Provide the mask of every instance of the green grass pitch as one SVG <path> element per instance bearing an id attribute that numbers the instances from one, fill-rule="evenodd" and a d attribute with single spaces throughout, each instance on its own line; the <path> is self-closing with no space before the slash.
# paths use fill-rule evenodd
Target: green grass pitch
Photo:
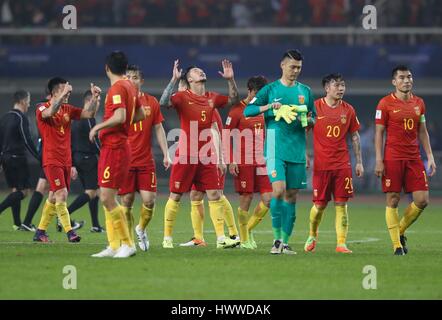
<path id="1" fill-rule="evenodd" d="M 0 216 L 0 299 L 238 299 L 442 299 L 442 201 L 432 203 L 408 233 L 410 254 L 402 257 L 393 256 L 389 237 L 385 223 L 383 198 L 370 199 L 352 203 L 349 207 L 350 225 L 349 246 L 354 252 L 351 256 L 335 254 L 334 207 L 328 208 L 320 229 L 320 236 L 316 254 L 303 253 L 303 245 L 308 233 L 308 213 L 311 205 L 306 195 L 298 205 L 296 226 L 291 246 L 299 253 L 294 256 L 281 255 L 272 257 L 269 253 L 272 240 L 269 215 L 257 228 L 255 237 L 260 248 L 253 251 L 237 249 L 215 249 L 215 237 L 206 205 L 205 239 L 210 245 L 205 248 L 176 248 L 168 250 L 161 248 L 163 219 L 164 197 L 159 197 L 155 215 L 149 229 L 151 247 L 148 252 L 138 251 L 135 257 L 123 260 L 111 259 L 94 259 L 89 256 L 101 250 L 106 242 L 106 235 L 89 233 L 90 221 L 87 206 L 73 215 L 73 219 L 84 219 L 88 223 L 78 232 L 83 238 L 80 244 L 69 244 L 64 234 L 56 233 L 54 224 L 50 225 L 49 234 L 54 244 L 37 244 L 32 242 L 33 233 L 12 231 L 12 219 L 9 209 Z M 174 239 L 175 244 L 186 241 L 191 237 L 189 200 L 185 197 L 176 223 Z M 63 288 L 63 267 L 71 264 L 77 269 L 77 290 L 67 290 Z M 367 264 L 376 267 L 377 289 L 365 290 L 362 285 L 365 275 L 362 270 Z M 230 195 L 233 208 L 237 208 L 237 195 Z M 22 213 L 27 208 L 27 199 L 22 205 Z M 139 201 L 134 212 L 138 220 Z M 38 224 L 40 211 L 33 221 Z M 105 219 L 100 212 L 100 222 Z"/>

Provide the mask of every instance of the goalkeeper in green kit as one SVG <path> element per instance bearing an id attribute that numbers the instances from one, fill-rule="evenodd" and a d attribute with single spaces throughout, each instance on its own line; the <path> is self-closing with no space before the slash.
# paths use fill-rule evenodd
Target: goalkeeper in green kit
<path id="1" fill-rule="evenodd" d="M 305 131 L 307 126 L 313 126 L 315 121 L 316 113 L 314 106 L 314 98 L 309 87 L 297 81 L 302 68 L 303 55 L 297 50 L 289 50 L 284 54 L 280 64 L 282 71 L 282 77 L 278 80 L 268 84 L 259 91 L 256 96 L 244 110 L 245 117 L 252 117 L 264 112 L 266 128 L 265 155 L 268 175 L 272 185 L 273 193 L 270 205 L 274 241 L 270 254 L 296 254 L 288 244 L 296 218 L 296 197 L 299 189 L 307 188 L 306 173 L 306 140 Z"/>

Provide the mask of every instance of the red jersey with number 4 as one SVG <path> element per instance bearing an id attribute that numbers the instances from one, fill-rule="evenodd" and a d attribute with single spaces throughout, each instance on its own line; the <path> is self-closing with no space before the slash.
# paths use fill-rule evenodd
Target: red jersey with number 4
<path id="1" fill-rule="evenodd" d="M 232 156 L 229 160 L 232 162 L 237 162 L 238 165 L 264 165 L 265 163 L 263 152 L 265 125 L 264 117 L 262 114 L 254 117 L 245 117 L 243 113 L 247 104 L 242 101 L 240 103 L 232 107 L 226 121 L 226 128 L 232 131 L 231 132 L 231 136 L 236 137 L 232 130 L 237 129 L 241 133 L 237 136 L 241 137 L 241 141 L 234 142 L 234 144 L 240 144 L 241 148 L 236 150 L 234 155 L 232 151 Z M 233 150 L 233 144 L 231 149 Z"/>
<path id="2" fill-rule="evenodd" d="M 36 116 L 38 129 L 42 140 L 43 151 L 42 152 L 42 166 L 52 165 L 59 166 L 72 166 L 71 149 L 71 120 L 80 120 L 82 109 L 68 104 L 62 104 L 57 113 L 51 117 L 47 118 L 43 118 L 42 114 L 44 110 L 50 107 L 50 102 L 46 102 L 36 110 Z"/>
<path id="3" fill-rule="evenodd" d="M 171 96 L 171 106 L 176 109 L 179 117 L 182 131 L 179 138 L 177 153 L 180 157 L 187 157 L 198 158 L 199 150 L 210 140 L 203 136 L 200 141 L 199 137 L 201 132 L 205 129 L 210 129 L 214 120 L 214 108 L 218 108 L 222 107 L 228 103 L 228 98 L 229 97 L 212 92 L 208 92 L 202 96 L 197 95 L 188 90 L 175 93 Z"/>
<path id="4" fill-rule="evenodd" d="M 315 100 L 315 105 L 317 113 L 316 122 L 313 128 L 314 167 L 315 171 L 324 170 L 333 170 L 351 168 L 350 158 L 347 143 L 347 134 L 351 134 L 359 130 L 360 125 L 353 107 L 346 102 L 341 100 L 337 106 L 333 108 L 328 105 L 324 98 Z"/>
<path id="5" fill-rule="evenodd" d="M 144 93 L 140 93 L 139 100 L 146 117 L 144 120 L 134 123 L 130 126 L 128 139 L 131 150 L 131 167 L 141 167 L 149 165 L 153 159 L 151 149 L 152 130 L 154 126 L 161 123 L 164 119 L 160 110 L 160 106 L 156 98 Z"/>
<path id="6" fill-rule="evenodd" d="M 425 105 L 423 99 L 412 94 L 410 99 L 406 101 L 399 99 L 393 93 L 381 99 L 377 107 L 375 119 L 376 124 L 385 126 L 386 133 L 386 137 L 384 153 L 384 160 L 415 160 L 420 158 L 418 135 L 420 123 L 425 121 Z"/>
<path id="7" fill-rule="evenodd" d="M 105 100 L 105 107 L 103 121 L 105 121 L 113 116 L 114 113 L 117 109 L 122 108 L 126 109 L 126 121 L 122 124 L 110 128 L 106 128 L 100 131 L 99 138 L 103 147 L 117 148 L 127 143 L 128 135 L 130 126 L 132 123 L 136 108 L 140 107 L 140 103 L 138 97 L 138 90 L 128 79 L 121 79 L 116 82 L 110 87 Z"/>

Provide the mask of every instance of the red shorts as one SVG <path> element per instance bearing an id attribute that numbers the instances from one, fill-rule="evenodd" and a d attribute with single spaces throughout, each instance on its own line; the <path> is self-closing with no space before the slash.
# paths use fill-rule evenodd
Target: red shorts
<path id="1" fill-rule="evenodd" d="M 126 180 L 127 175 L 129 170 L 130 160 L 130 150 L 128 144 L 127 144 L 119 148 L 115 148 L 103 147 L 100 152 L 100 156 L 98 166 L 98 185 L 101 187 L 113 189 L 119 189 L 123 185 Z"/>
<path id="2" fill-rule="evenodd" d="M 66 188 L 69 192 L 70 186 L 70 177 L 71 167 L 65 166 L 64 167 L 60 166 L 49 165 L 43 167 L 46 178 L 50 185 L 50 191 L 54 192 L 61 189 Z"/>
<path id="3" fill-rule="evenodd" d="M 178 162 L 178 163 L 172 165 L 170 180 L 170 192 L 177 193 L 183 193 L 191 191 L 192 185 L 195 185 L 195 190 L 201 191 L 212 190 L 221 190 L 221 183 L 217 166 L 214 164 L 182 164 Z"/>
<path id="4" fill-rule="evenodd" d="M 239 166 L 239 172 L 238 176 L 234 176 L 235 191 L 240 194 L 249 193 L 253 193 L 258 192 L 262 194 L 268 192 L 272 192 L 272 186 L 268 177 L 267 171 L 265 166 Z"/>
<path id="5" fill-rule="evenodd" d="M 224 190 L 225 182 L 226 175 L 224 174 L 222 175 L 221 175 L 219 179 L 220 179 L 220 189 L 218 190 Z M 200 192 L 205 192 L 201 186 L 201 184 L 198 188 L 195 184 L 192 184 L 191 190 L 202 191 Z M 210 190 L 209 188 L 208 190 Z"/>
<path id="6" fill-rule="evenodd" d="M 425 191 L 429 190 L 427 177 L 424 165 L 422 160 L 384 160 L 384 174 L 382 178 L 382 186 L 383 192 L 393 192 L 400 193 L 403 188 L 406 193 L 417 191 Z"/>
<path id="7" fill-rule="evenodd" d="M 157 183 L 155 171 L 155 164 L 152 160 L 152 163 L 147 166 L 141 167 L 131 167 L 126 177 L 125 181 L 120 188 L 118 194 L 122 195 L 135 192 L 140 190 L 144 191 L 157 192 Z"/>
<path id="8" fill-rule="evenodd" d="M 321 204 L 326 205 L 331 199 L 332 194 L 335 202 L 347 202 L 349 198 L 353 198 L 352 172 L 352 168 L 344 168 L 346 169 L 326 170 L 322 170 L 314 171 L 312 180 L 313 188 L 313 202 L 316 204 Z"/>

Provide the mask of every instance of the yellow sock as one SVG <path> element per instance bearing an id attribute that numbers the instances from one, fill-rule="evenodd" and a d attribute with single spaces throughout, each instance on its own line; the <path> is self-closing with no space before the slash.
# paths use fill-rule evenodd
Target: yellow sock
<path id="1" fill-rule="evenodd" d="M 141 208 L 140 217 L 138 225 L 140 229 L 145 230 L 152 218 L 154 213 L 154 206 L 153 208 L 149 208 L 142 204 Z"/>
<path id="2" fill-rule="evenodd" d="M 56 211 L 55 204 L 50 203 L 47 199 L 46 201 L 42 211 L 42 214 L 39 225 L 38 224 L 38 229 L 46 231 L 53 217 L 56 216 Z"/>
<path id="3" fill-rule="evenodd" d="M 130 240 L 133 244 L 134 238 L 134 217 L 132 211 L 132 207 L 128 207 L 122 206 L 123 210 L 129 233 Z"/>
<path id="4" fill-rule="evenodd" d="M 199 240 L 203 240 L 203 236 L 204 214 L 204 204 L 203 200 L 199 200 L 201 201 L 191 201 L 191 215 L 192 225 L 194 233 L 194 237 Z"/>
<path id="5" fill-rule="evenodd" d="M 421 209 L 416 206 L 414 202 L 412 202 L 406 209 L 403 217 L 400 221 L 400 235 L 403 235 L 408 227 L 410 227 L 417 219 L 423 211 L 425 209 Z"/>
<path id="6" fill-rule="evenodd" d="M 224 231 L 224 205 L 222 199 L 214 201 L 209 201 L 209 209 L 211 218 L 215 229 L 216 235 L 218 239 L 225 236 Z"/>
<path id="7" fill-rule="evenodd" d="M 248 225 L 248 231 L 250 231 L 254 229 L 263 219 L 269 210 L 269 209 L 261 200 L 259 203 L 254 210 L 254 211 L 253 215 L 249 218 Z"/>
<path id="8" fill-rule="evenodd" d="M 249 218 L 248 215 L 248 211 L 242 210 L 239 206 L 238 211 L 238 217 L 239 225 L 240 239 L 243 244 L 249 240 L 248 227 L 248 222 Z"/>
<path id="9" fill-rule="evenodd" d="M 60 203 L 56 203 L 55 206 L 57 215 L 59 220 L 62 225 L 64 230 L 66 233 L 72 230 L 72 226 L 71 225 L 69 211 L 68 211 L 66 202 L 62 202 Z"/>
<path id="10" fill-rule="evenodd" d="M 325 211 L 325 209 L 319 209 L 314 205 L 313 205 L 310 211 L 310 230 L 309 235 L 313 237 L 317 237 L 318 235 L 318 231 L 319 225 L 322 220 L 323 215 Z"/>
<path id="11" fill-rule="evenodd" d="M 179 202 L 173 200 L 169 198 L 167 202 L 165 207 L 164 224 L 164 237 L 172 237 L 173 229 L 178 211 L 179 207 Z"/>
<path id="12" fill-rule="evenodd" d="M 107 209 L 103 206 L 105 214 L 106 233 L 108 239 L 109 245 L 113 250 L 117 250 L 120 246 L 121 245 L 120 240 L 117 233 L 114 230 L 112 217 Z"/>
<path id="13" fill-rule="evenodd" d="M 401 247 L 400 241 L 399 220 L 398 208 L 394 208 L 386 207 L 386 219 L 387 225 L 393 245 L 394 249 Z"/>
<path id="14" fill-rule="evenodd" d="M 118 205 L 118 206 L 113 209 L 114 210 L 109 211 L 109 214 L 112 220 L 112 223 L 114 230 L 122 244 L 127 244 L 125 245 L 133 246 L 133 243 L 130 238 L 128 227 L 126 221 L 124 210 L 122 206 Z"/>
<path id="15" fill-rule="evenodd" d="M 337 245 L 345 245 L 348 232 L 348 225 L 349 227 L 348 218 L 347 205 L 343 205 L 345 206 L 335 206 L 336 215 L 336 219 L 335 223 L 337 236 Z"/>
<path id="16" fill-rule="evenodd" d="M 226 197 L 225 195 L 222 195 L 220 199 L 222 202 L 224 206 L 224 218 L 228 228 L 230 236 L 234 236 L 238 235 L 238 230 L 235 221 L 233 209 L 230 203 Z"/>

